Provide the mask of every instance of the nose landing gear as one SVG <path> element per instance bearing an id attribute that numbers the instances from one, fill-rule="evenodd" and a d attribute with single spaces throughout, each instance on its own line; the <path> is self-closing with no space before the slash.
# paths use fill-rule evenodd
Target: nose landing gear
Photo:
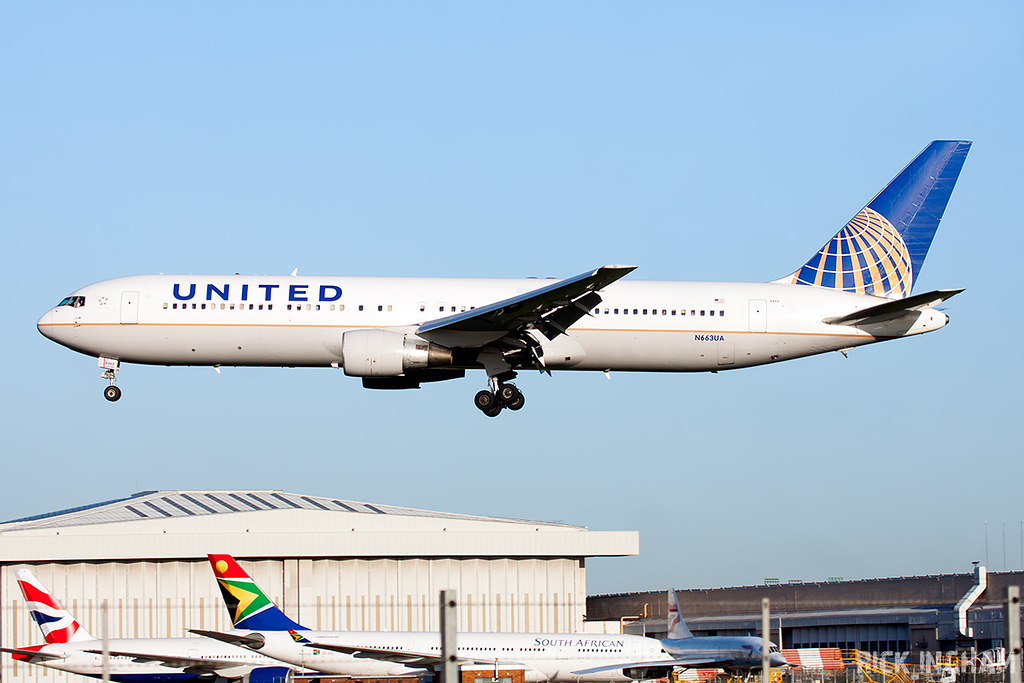
<path id="1" fill-rule="evenodd" d="M 489 417 L 495 417 L 505 408 L 515 411 L 521 410 L 525 403 L 525 398 L 521 391 L 513 384 L 509 384 L 492 377 L 490 381 L 492 389 L 479 391 L 474 398 L 474 403 L 476 407 Z"/>
<path id="2" fill-rule="evenodd" d="M 101 378 L 109 381 L 109 385 L 103 391 L 104 398 L 111 402 L 117 402 L 121 397 L 122 393 L 120 388 L 116 384 L 116 378 L 115 374 L 119 369 L 120 364 L 118 359 L 112 359 L 100 356 L 98 360 L 98 366 L 104 368 Z"/>

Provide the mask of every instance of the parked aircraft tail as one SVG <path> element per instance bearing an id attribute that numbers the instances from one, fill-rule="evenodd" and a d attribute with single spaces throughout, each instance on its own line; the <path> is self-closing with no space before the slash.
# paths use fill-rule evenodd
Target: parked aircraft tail
<path id="1" fill-rule="evenodd" d="M 816 286 L 895 299 L 909 297 L 971 145 L 971 141 L 933 141 L 862 210 L 803 266 L 791 275 L 776 281 L 781 283 Z"/>
<path id="2" fill-rule="evenodd" d="M 674 589 L 668 590 L 668 633 L 667 637 L 670 639 L 686 639 L 694 637 L 686 625 L 680 614 L 676 594 Z"/>
<path id="3" fill-rule="evenodd" d="M 80 624 L 38 580 L 28 569 L 15 569 L 14 574 L 32 617 L 42 631 L 46 643 L 55 644 L 94 639 Z"/>
<path id="4" fill-rule="evenodd" d="M 237 563 L 231 555 L 211 554 L 207 556 L 214 571 L 233 624 L 236 629 L 281 631 L 308 630 L 288 617 L 270 600 L 253 580 Z"/>

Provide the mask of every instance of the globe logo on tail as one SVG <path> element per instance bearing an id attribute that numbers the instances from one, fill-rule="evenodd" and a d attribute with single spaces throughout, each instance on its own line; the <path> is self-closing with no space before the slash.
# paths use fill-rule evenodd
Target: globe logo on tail
<path id="1" fill-rule="evenodd" d="M 908 297 L 914 284 L 910 252 L 903 238 L 890 221 L 872 208 L 864 208 L 806 264 L 791 276 L 790 283 L 821 287 L 868 295 L 897 299 Z"/>

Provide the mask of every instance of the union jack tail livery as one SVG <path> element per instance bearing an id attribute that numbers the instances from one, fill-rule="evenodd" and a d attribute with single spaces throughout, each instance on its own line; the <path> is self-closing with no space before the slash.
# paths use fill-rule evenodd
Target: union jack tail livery
<path id="1" fill-rule="evenodd" d="M 677 598 L 674 589 L 668 590 L 668 618 L 667 622 L 669 639 L 688 639 L 694 637 L 683 620 L 680 614 Z"/>
<path id="2" fill-rule="evenodd" d="M 933 141 L 865 207 L 803 266 L 790 276 L 777 281 L 781 283 L 814 286 L 894 299 L 908 298 L 926 256 L 971 145 L 970 141 Z"/>
<path id="3" fill-rule="evenodd" d="M 93 638 L 79 623 L 37 579 L 31 572 L 25 569 L 15 569 L 14 573 L 31 615 L 41 630 L 47 644 L 57 644 L 80 641 L 93 640 Z"/>
<path id="4" fill-rule="evenodd" d="M 215 574 L 233 624 L 236 629 L 279 631 L 303 631 L 307 629 L 290 619 L 268 598 L 254 581 L 237 563 L 231 555 L 209 554 L 208 558 Z M 300 642 L 293 633 L 296 642 Z"/>

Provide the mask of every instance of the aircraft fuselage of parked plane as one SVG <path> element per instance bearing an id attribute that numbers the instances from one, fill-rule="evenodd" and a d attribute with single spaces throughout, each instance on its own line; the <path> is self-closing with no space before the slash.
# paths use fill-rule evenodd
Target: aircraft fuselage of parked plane
<path id="1" fill-rule="evenodd" d="M 109 638 L 106 645 L 107 671 L 111 679 L 120 683 L 169 683 L 198 679 L 214 682 L 244 679 L 245 683 L 277 683 L 290 676 L 294 667 L 284 666 L 282 662 L 244 648 L 200 637 L 178 638 Z M 79 675 L 101 678 L 104 666 L 104 645 L 102 639 L 92 637 L 31 572 L 25 569 L 17 569 L 14 573 L 31 615 L 41 630 L 46 644 L 17 648 L 0 648 L 16 660 Z"/>

